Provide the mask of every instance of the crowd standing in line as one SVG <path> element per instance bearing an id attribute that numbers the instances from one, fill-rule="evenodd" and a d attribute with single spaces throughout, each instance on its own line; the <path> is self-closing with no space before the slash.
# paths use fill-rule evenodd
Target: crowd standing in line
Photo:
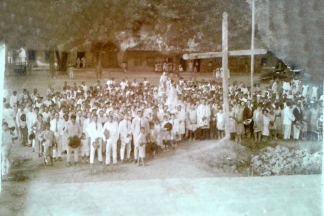
<path id="1" fill-rule="evenodd" d="M 65 81 L 61 89 L 54 89 L 49 85 L 45 92 L 41 92 L 36 88 L 31 92 L 26 89 L 19 93 L 15 89 L 10 97 L 6 91 L 4 97 L 2 150 L 3 158 L 3 175 L 7 174 L 10 166 L 10 150 L 14 139 L 18 139 L 22 146 L 28 146 L 41 156 L 45 155 L 44 159 L 46 163 L 52 164 L 56 161 L 62 161 L 62 154 L 66 154 L 67 166 L 79 162 L 79 155 L 83 163 L 89 163 L 93 166 L 96 157 L 100 164 L 105 163 L 107 166 L 118 163 L 118 158 L 123 163 L 131 160 L 135 163 L 145 165 L 145 149 L 150 149 L 152 156 L 159 150 L 167 151 L 175 148 L 184 140 L 192 141 L 210 139 L 219 139 L 223 138 L 226 123 L 223 108 L 223 91 L 221 83 L 205 80 L 195 81 L 191 78 L 185 80 L 180 77 L 176 82 L 165 71 L 161 76 L 159 85 L 154 86 L 145 78 L 141 83 L 136 80 L 130 81 L 125 77 L 119 84 L 111 77 L 105 84 L 101 79 L 91 86 L 87 86 L 84 81 L 80 84 L 74 83 L 71 87 Z M 254 94 L 250 95 L 250 86 L 236 81 L 228 85 L 229 95 L 229 127 L 232 139 L 239 143 L 244 139 L 248 139 L 256 143 L 268 140 L 322 140 L 323 122 L 323 103 L 322 86 L 312 85 L 295 78 L 291 80 L 281 80 L 274 78 L 265 89 L 261 89 L 258 83 L 254 85 Z M 106 159 L 103 163 L 102 154 L 106 154 Z M 75 159 L 70 159 L 73 153 Z"/>

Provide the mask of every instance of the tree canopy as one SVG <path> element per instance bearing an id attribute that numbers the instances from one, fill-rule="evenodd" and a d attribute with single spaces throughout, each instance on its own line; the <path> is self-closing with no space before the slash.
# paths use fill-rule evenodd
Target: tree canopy
<path id="1" fill-rule="evenodd" d="M 229 31 L 230 49 L 241 49 L 249 47 L 248 43 L 251 31 L 251 13 L 247 2 L 233 0 L 223 1 L 207 0 L 203 1 L 189 0 L 102 0 L 52 0 L 48 1 L 30 0 L 26 1 L 16 0 L 2 2 L 0 6 L 1 28 L 0 38 L 11 46 L 16 47 L 23 45 L 30 45 L 48 47 L 59 45 L 68 50 L 73 47 L 88 42 L 99 44 L 113 43 L 122 49 L 134 46 L 145 40 L 160 38 L 166 49 L 177 47 L 202 51 L 212 51 L 217 49 L 217 45 L 221 45 L 221 28 L 222 14 L 225 10 L 229 15 Z"/>

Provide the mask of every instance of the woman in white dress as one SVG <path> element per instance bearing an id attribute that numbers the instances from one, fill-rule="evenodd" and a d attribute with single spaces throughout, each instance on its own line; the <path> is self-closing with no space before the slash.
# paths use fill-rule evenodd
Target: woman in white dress
<path id="1" fill-rule="evenodd" d="M 175 104 L 177 104 L 178 100 L 177 91 L 173 82 L 170 86 L 170 87 L 167 98 L 165 105 L 167 105 L 169 108 L 169 110 L 173 110 L 175 108 Z"/>
<path id="2" fill-rule="evenodd" d="M 179 126 L 179 130 L 178 130 L 180 137 L 180 138 L 184 138 L 183 137 L 185 133 L 185 126 L 186 114 L 185 110 L 181 105 L 177 105 L 176 116 L 175 116 L 178 121 Z"/>
<path id="3" fill-rule="evenodd" d="M 188 133 L 189 141 L 195 140 L 196 139 L 197 121 L 197 114 L 196 107 L 194 102 L 190 102 L 190 104 L 187 113 L 187 120 L 186 118 L 187 123 Z"/>
<path id="4" fill-rule="evenodd" d="M 259 105 L 258 103 L 256 111 L 255 109 L 253 113 L 254 129 L 254 134 L 255 142 L 260 142 L 261 140 L 261 133 L 263 129 L 263 116 L 261 107 L 260 103 Z"/>
<path id="5" fill-rule="evenodd" d="M 269 127 L 270 121 L 268 114 L 268 110 L 266 109 L 264 109 L 263 112 L 263 127 L 262 131 L 263 141 L 267 141 L 270 133 L 269 131 Z"/>

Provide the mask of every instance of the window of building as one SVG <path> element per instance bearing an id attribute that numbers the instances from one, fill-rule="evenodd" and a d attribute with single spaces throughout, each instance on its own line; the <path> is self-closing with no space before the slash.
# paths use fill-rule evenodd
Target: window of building
<path id="1" fill-rule="evenodd" d="M 28 60 L 31 61 L 35 61 L 36 59 L 36 51 L 34 50 L 28 50 Z"/>

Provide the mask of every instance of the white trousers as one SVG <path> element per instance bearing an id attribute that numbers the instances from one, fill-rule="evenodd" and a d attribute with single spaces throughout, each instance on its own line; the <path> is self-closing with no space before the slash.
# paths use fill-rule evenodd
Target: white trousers
<path id="1" fill-rule="evenodd" d="M 99 139 L 99 148 L 97 149 L 94 148 L 92 144 L 94 141 L 93 139 L 92 141 L 90 137 L 90 164 L 93 164 L 94 163 L 94 159 L 95 153 L 97 150 L 98 157 L 98 161 L 101 162 L 102 162 L 102 139 Z"/>
<path id="2" fill-rule="evenodd" d="M 295 139 L 299 139 L 300 132 L 300 128 L 299 130 L 294 124 L 293 126 L 293 138 Z"/>
<path id="3" fill-rule="evenodd" d="M 69 146 L 68 145 L 67 152 L 67 162 L 71 162 L 71 153 L 73 150 L 74 154 L 74 162 L 78 162 L 79 148 L 80 147 L 76 148 L 73 148 Z"/>
<path id="4" fill-rule="evenodd" d="M 130 159 L 131 145 L 131 141 L 127 142 L 127 143 L 123 141 L 121 141 L 120 156 L 120 158 L 123 162 L 125 155 L 125 149 L 126 151 L 126 158 L 129 159 Z"/>
<path id="5" fill-rule="evenodd" d="M 53 147 L 53 154 L 54 158 L 56 158 L 61 157 L 62 151 L 62 140 L 61 135 L 55 135 L 55 137 L 57 145 L 54 149 Z"/>
<path id="6" fill-rule="evenodd" d="M 106 141 L 106 164 L 110 164 L 110 159 L 112 154 L 113 159 L 113 163 L 116 164 L 117 162 L 117 139 L 113 138 L 111 138 Z"/>
<path id="7" fill-rule="evenodd" d="M 85 142 L 83 143 L 82 144 L 81 151 L 81 155 L 82 157 L 87 156 L 89 156 L 90 148 L 89 141 L 90 143 L 90 138 L 86 138 Z"/>
<path id="8" fill-rule="evenodd" d="M 284 127 L 284 135 L 283 139 L 290 139 L 291 131 L 291 125 L 283 125 Z"/>
<path id="9" fill-rule="evenodd" d="M 10 164 L 9 160 L 10 150 L 9 148 L 2 146 L 4 147 L 1 147 L 1 175 L 5 175 L 9 174 Z"/>

